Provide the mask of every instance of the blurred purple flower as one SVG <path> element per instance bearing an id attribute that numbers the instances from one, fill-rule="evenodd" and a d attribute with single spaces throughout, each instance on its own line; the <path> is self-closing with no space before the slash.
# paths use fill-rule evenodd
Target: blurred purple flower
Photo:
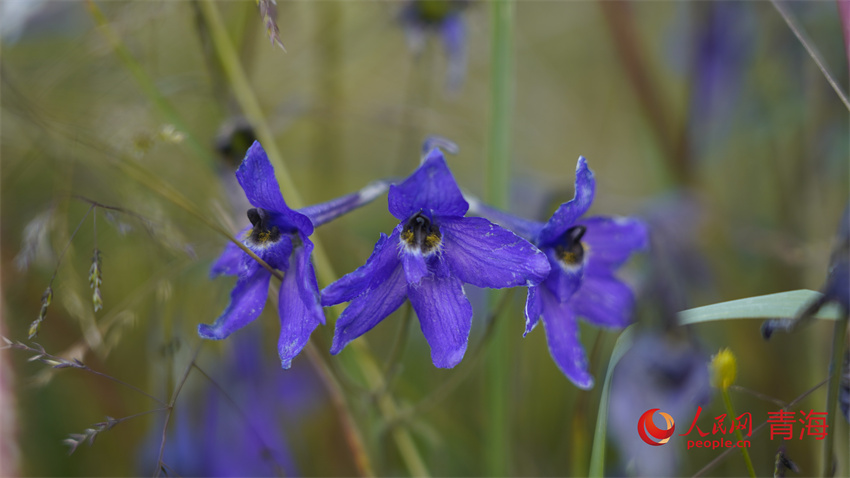
<path id="1" fill-rule="evenodd" d="M 473 201 L 473 210 L 499 222 L 528 238 L 545 253 L 551 266 L 551 272 L 541 285 L 529 287 L 526 305 L 526 334 L 532 330 L 542 317 L 544 323 L 551 355 L 563 373 L 577 386 L 583 389 L 593 388 L 593 377 L 589 374 L 586 354 L 579 340 L 578 315 L 597 326 L 621 329 L 630 323 L 635 298 L 629 287 L 614 276 L 614 271 L 622 265 L 633 252 L 647 248 L 648 234 L 645 224 L 638 219 L 598 217 L 579 219 L 589 208 L 593 200 L 595 189 L 595 180 L 584 158 L 580 157 L 577 164 L 574 199 L 561 205 L 546 223 L 524 220 Z"/>
<path id="2" fill-rule="evenodd" d="M 822 289 L 826 302 L 835 302 L 840 305 L 845 315 L 850 314 L 850 204 L 848 204 L 843 212 L 830 259 L 830 265 L 826 282 Z"/>
<path id="3" fill-rule="evenodd" d="M 700 14 L 695 16 L 696 24 L 684 21 L 676 22 L 676 41 L 668 41 L 672 48 L 682 51 L 681 45 L 691 42 L 693 51 L 689 56 L 688 64 L 693 86 L 690 91 L 689 140 L 697 158 L 709 153 L 708 149 L 723 144 L 735 126 L 734 117 L 738 114 L 748 114 L 752 112 L 742 111 L 740 98 L 744 90 L 746 73 L 754 51 L 756 24 L 752 10 L 746 2 L 730 1 L 682 5 L 683 10 L 696 10 Z"/>
<path id="4" fill-rule="evenodd" d="M 163 460 L 170 469 L 182 476 L 236 477 L 245 476 L 296 476 L 300 474 L 286 437 L 286 429 L 294 434 L 301 420 L 316 404 L 321 403 L 320 385 L 310 370 L 296 367 L 289 373 L 283 373 L 275 367 L 268 367 L 261 351 L 260 341 L 262 336 L 258 331 L 253 330 L 234 338 L 230 360 L 217 360 L 215 368 L 205 367 L 217 385 L 207 382 L 194 382 L 202 385 L 185 389 L 179 403 L 195 403 L 192 407 L 178 405 L 164 450 Z M 144 470 L 156 462 L 162 433 L 161 422 L 154 429 L 146 442 L 140 465 Z"/>
<path id="5" fill-rule="evenodd" d="M 469 207 L 455 181 L 440 150 L 434 147 L 428 152 L 419 168 L 401 184 L 391 186 L 388 198 L 390 212 L 401 221 L 389 237 L 382 233 L 371 256 L 363 266 L 325 288 L 322 293 L 322 304 L 326 306 L 351 301 L 337 322 L 331 353 L 336 355 L 350 342 L 371 329 L 409 298 L 419 318 L 421 329 L 430 346 L 433 365 L 442 368 L 451 368 L 459 363 L 466 350 L 473 312 L 463 288 L 464 283 L 490 288 L 537 285 L 549 273 L 549 264 L 544 255 L 524 239 L 482 218 L 464 217 Z"/>
<path id="6" fill-rule="evenodd" d="M 672 476 L 677 474 L 679 449 L 674 446 L 647 446 L 639 436 L 635 428 L 641 415 L 648 410 L 657 408 L 673 417 L 676 424 L 687 424 L 692 421 L 697 406 L 708 404 L 711 394 L 707 358 L 691 340 L 657 332 L 647 332 L 638 335 L 630 349 L 626 351 L 614 369 L 611 384 L 609 404 L 609 426 L 612 438 L 619 446 L 627 474 L 638 476 Z"/>
<path id="7" fill-rule="evenodd" d="M 278 350 L 283 369 L 289 368 L 292 360 L 305 346 L 313 330 L 324 321 L 315 274 L 310 258 L 314 246 L 309 238 L 314 228 L 375 198 L 387 188 L 384 183 L 376 183 L 359 192 L 297 211 L 290 209 L 280 193 L 273 168 L 259 142 L 254 142 L 236 173 L 239 182 L 253 208 L 248 210 L 248 217 L 252 225 L 239 233 L 243 243 L 273 268 L 285 272 L 279 291 L 279 312 L 281 328 Z M 213 265 L 211 275 L 238 275 L 237 282 L 231 294 L 231 303 L 212 325 L 200 324 L 198 330 L 200 337 L 208 339 L 223 339 L 257 318 L 264 307 L 272 274 L 235 244 L 228 242 L 222 254 Z"/>
<path id="8" fill-rule="evenodd" d="M 821 295 L 801 309 L 794 319 L 769 319 L 763 323 L 761 331 L 764 338 L 768 340 L 776 330 L 791 332 L 801 325 L 809 322 L 822 307 L 829 303 L 836 303 L 844 316 L 850 315 L 850 204 L 848 204 L 843 212 L 831 255 L 828 273 L 825 284 L 820 288 Z"/>
<path id="9" fill-rule="evenodd" d="M 400 21 L 404 27 L 410 49 L 417 55 L 422 51 L 428 30 L 434 30 L 438 32 L 442 40 L 448 61 L 447 88 L 450 92 L 458 90 L 462 84 L 466 74 L 467 62 L 466 27 L 461 13 L 467 2 L 463 0 L 410 0 L 404 5 L 400 17 Z"/>

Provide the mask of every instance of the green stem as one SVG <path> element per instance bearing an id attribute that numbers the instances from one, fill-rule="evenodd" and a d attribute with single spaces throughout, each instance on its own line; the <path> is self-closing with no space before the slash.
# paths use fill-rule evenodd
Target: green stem
<path id="1" fill-rule="evenodd" d="M 497 208 L 508 210 L 510 184 L 509 186 L 514 83 L 513 38 L 514 0 L 495 0 L 491 5 L 491 94 L 489 140 L 489 160 L 487 164 L 487 199 Z M 491 476 L 506 476 L 510 474 L 510 437 L 507 399 L 510 393 L 510 385 L 506 372 L 510 370 L 512 361 L 506 328 L 496 328 L 487 363 L 488 421 L 489 431 L 485 444 L 486 462 L 486 473 Z"/>
<path id="2" fill-rule="evenodd" d="M 835 322 L 832 350 L 832 355 L 829 367 L 829 374 L 830 376 L 828 385 L 826 410 L 827 414 L 827 435 L 824 443 L 821 476 L 830 478 L 833 474 L 833 453 L 835 429 L 835 420 L 839 389 L 840 389 L 841 371 L 843 362 L 844 350 L 848 325 L 848 317 L 845 317 Z"/>
<path id="3" fill-rule="evenodd" d="M 286 197 L 289 206 L 295 209 L 302 207 L 304 203 L 287 168 L 273 135 L 242 66 L 217 7 L 212 0 L 202 0 L 200 4 L 201 10 L 210 28 L 210 33 L 217 52 L 240 107 L 255 130 L 275 170 L 275 174 Z M 329 261 L 319 240 L 313 237 L 314 247 L 313 260 L 319 280 L 326 284 L 332 282 L 335 275 Z"/>
<path id="4" fill-rule="evenodd" d="M 178 130 L 185 134 L 186 141 L 192 151 L 211 168 L 215 164 L 215 158 L 207 148 L 203 147 L 188 127 L 178 112 L 159 90 L 152 79 L 134 57 L 110 25 L 104 14 L 92 0 L 87 0 L 86 5 L 91 16 L 126 68 L 133 77 L 146 96 L 151 100 L 162 116 Z"/>
<path id="5" fill-rule="evenodd" d="M 200 4 L 202 12 L 209 26 L 212 39 L 237 100 L 246 116 L 254 128 L 275 169 L 277 178 L 291 206 L 296 209 L 304 204 L 278 150 L 276 143 L 235 51 L 217 7 L 212 0 L 202 0 Z M 361 337 L 349 346 L 371 390 L 381 390 L 385 388 L 383 373 L 370 354 L 366 340 Z M 393 432 L 393 438 L 410 473 L 414 476 L 428 476 L 429 472 L 408 430 L 397 426 Z M 318 238 L 313 236 L 314 249 L 312 258 L 319 283 L 330 284 L 336 277 L 329 260 Z M 386 422 L 393 422 L 398 414 L 398 407 L 393 397 L 388 394 L 383 394 L 378 401 L 378 409 Z M 332 315 L 336 309 L 327 309 Z"/>
<path id="6" fill-rule="evenodd" d="M 723 399 L 727 412 L 729 420 L 734 420 L 735 412 L 728 393 L 728 389 L 723 389 L 722 392 Z M 749 474 L 751 478 L 757 478 L 748 451 L 746 447 L 740 447 Z M 744 440 L 741 428 L 736 428 L 736 434 L 740 443 Z"/>
<path id="7" fill-rule="evenodd" d="M 212 0 L 202 0 L 200 4 L 201 10 L 210 29 L 211 38 L 234 93 L 245 115 L 255 130 L 274 168 L 278 180 L 290 206 L 295 210 L 305 205 L 285 164 L 258 100 L 243 69 L 237 53 L 230 38 L 223 20 L 217 7 Z"/>

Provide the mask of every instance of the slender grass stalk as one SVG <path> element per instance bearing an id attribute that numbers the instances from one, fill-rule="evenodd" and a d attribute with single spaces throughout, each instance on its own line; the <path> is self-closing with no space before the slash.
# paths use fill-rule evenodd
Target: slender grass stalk
<path id="1" fill-rule="evenodd" d="M 489 139 L 489 157 L 487 163 L 487 198 L 496 208 L 507 209 L 509 201 L 509 184 L 514 87 L 513 37 L 514 9 L 513 0 L 494 0 L 491 4 L 491 93 Z M 485 444 L 485 471 L 490 476 L 510 476 L 510 454 L 509 409 L 507 401 L 510 394 L 508 375 L 512 361 L 506 328 L 496 329 L 490 348 L 490 355 L 487 362 L 487 421 L 489 430 Z"/>
<path id="2" fill-rule="evenodd" d="M 835 79 L 834 75 L 830 72 L 821 56 L 815 46 L 813 41 L 808 37 L 793 17 L 782 3 L 776 0 L 771 0 L 771 2 L 791 30 L 801 43 L 810 56 L 847 109 L 850 110 L 850 99 Z"/>
<path id="3" fill-rule="evenodd" d="M 622 357 L 633 344 L 637 328 L 633 325 L 625 329 L 618 338 L 611 353 L 602 388 L 597 415 L 597 419 L 593 437 L 588 474 L 588 477 L 599 478 L 604 477 L 608 425 L 608 413 L 610 394 L 610 386 L 614 370 Z"/>
<path id="4" fill-rule="evenodd" d="M 472 350 L 468 352 L 464 359 L 466 364 L 455 372 L 418 402 L 404 411 L 399 417 L 400 420 L 407 420 L 416 415 L 428 411 L 447 398 L 467 377 L 472 371 L 477 370 L 477 366 L 480 360 L 484 358 L 487 346 L 492 338 L 495 328 L 495 323 L 502 320 L 503 313 L 506 309 L 512 298 L 516 288 L 512 288 L 503 293 L 498 305 L 494 309 L 486 323 L 486 328 L 480 340 Z"/>
<path id="5" fill-rule="evenodd" d="M 251 87 L 234 48 L 217 7 L 211 0 L 202 0 L 200 4 L 202 13 L 209 25 L 211 37 L 232 87 L 238 103 L 256 131 L 274 167 L 282 191 L 286 191 L 287 198 L 291 206 L 296 208 L 303 205 L 301 198 L 277 147 L 273 136 Z M 393 430 L 393 438 L 410 473 L 415 476 L 428 476 L 429 472 L 423 461 L 409 432 L 405 428 L 398 427 Z M 384 389 L 384 374 L 369 353 L 366 341 L 362 337 L 351 344 L 355 359 L 372 391 Z M 336 277 L 325 252 L 318 238 L 313 237 L 314 249 L 312 257 L 319 283 L 332 283 Z M 378 403 L 379 410 L 386 421 L 391 422 L 396 418 L 398 408 L 393 398 L 388 394 L 383 394 Z M 329 383 L 339 385 L 338 380 Z M 357 424 L 352 416 L 351 424 Z M 336 309 L 327 309 L 332 312 Z"/>
<path id="6" fill-rule="evenodd" d="M 826 408 L 827 416 L 827 435 L 824 443 L 821 476 L 826 477 L 833 477 L 833 451 L 836 431 L 835 424 L 835 417 L 837 413 L 837 406 L 846 337 L 850 320 L 846 317 L 835 322 L 832 350 L 832 355 L 829 367 L 829 379 Z"/>
<path id="7" fill-rule="evenodd" d="M 312 341 L 307 344 L 306 351 L 318 373 L 321 380 L 325 383 L 326 387 L 331 393 L 331 400 L 333 401 L 343 423 L 343 428 L 349 447 L 354 453 L 353 457 L 360 476 L 371 477 L 375 476 L 368 453 L 364 446 L 362 435 L 354 420 L 350 407 L 345 398 L 341 386 L 335 376 L 331 367 L 321 357 L 316 346 Z"/>
<path id="8" fill-rule="evenodd" d="M 736 450 L 738 447 L 728 448 L 691 477 L 696 478 L 703 476 L 710 471 Z M 787 411 L 824 385 L 828 383 L 829 379 L 827 378 L 809 389 L 780 409 L 782 411 Z M 752 430 L 751 438 L 757 436 L 760 432 L 766 428 L 769 423 L 765 421 Z"/>
<path id="9" fill-rule="evenodd" d="M 105 16 L 93 0 L 86 0 L 86 5 L 91 16 L 126 68 L 130 73 L 144 93 L 151 101 L 166 121 L 170 122 L 176 129 L 185 134 L 186 141 L 193 153 L 211 168 L 215 163 L 216 159 L 211 153 L 209 149 L 202 146 L 180 115 L 170 102 L 162 95 L 152 79 L 138 62 L 117 34 L 111 27 Z"/>
<path id="10" fill-rule="evenodd" d="M 642 40 L 636 26 L 632 11 L 633 3 L 599 0 L 599 4 L 627 78 L 647 118 L 649 127 L 656 140 L 675 182 L 680 185 L 690 184 L 693 180 L 693 172 L 687 157 L 688 150 L 686 128 L 687 121 L 677 122 L 673 117 L 667 96 L 659 87 L 659 83 L 653 76 L 646 59 L 646 49 L 642 47 Z"/>
<path id="11" fill-rule="evenodd" d="M 390 382 L 392 377 L 399 366 L 401 357 L 404 351 L 408 336 L 408 332 L 412 321 L 413 311 L 412 305 L 408 302 L 402 320 L 402 322 L 398 329 L 396 336 L 389 354 L 384 366 L 384 372 L 386 376 L 386 382 Z"/>
<path id="12" fill-rule="evenodd" d="M 288 204 L 295 209 L 302 207 L 304 203 L 287 168 L 264 114 L 243 69 L 218 8 L 212 0 L 202 0 L 200 4 L 202 12 L 210 28 L 210 33 L 218 55 L 230 82 L 237 100 L 245 115 L 255 130 L 273 166 L 282 191 L 286 194 Z M 313 261 L 319 279 L 326 283 L 330 283 L 335 275 L 320 242 L 314 237 Z"/>
<path id="13" fill-rule="evenodd" d="M 212 0 L 202 0 L 199 5 L 209 27 L 211 36 L 217 53 L 239 104 L 254 129 L 274 168 L 278 180 L 290 206 L 297 209 L 305 205 L 287 168 L 258 100 L 242 67 L 237 53 L 229 36 L 223 19 L 217 7 Z"/>
<path id="14" fill-rule="evenodd" d="M 723 399 L 729 419 L 732 420 L 736 416 L 727 388 L 722 388 L 722 395 Z M 756 476 L 748 451 L 746 447 L 740 447 L 750 477 L 755 478 Z M 737 427 L 736 432 L 739 442 L 744 440 L 742 430 Z"/>

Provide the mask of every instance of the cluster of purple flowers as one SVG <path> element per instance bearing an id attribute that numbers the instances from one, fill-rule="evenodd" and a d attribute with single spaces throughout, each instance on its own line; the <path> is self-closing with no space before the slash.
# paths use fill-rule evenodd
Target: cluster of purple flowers
<path id="1" fill-rule="evenodd" d="M 594 178 L 583 157 L 578 161 L 574 199 L 561 205 L 547 223 L 540 223 L 519 218 L 486 206 L 462 194 L 438 145 L 446 144 L 430 140 L 420 167 L 399 183 L 376 182 L 357 192 L 331 201 L 297 210 L 288 207 L 279 190 L 272 167 L 261 145 L 255 141 L 235 175 L 253 207 L 247 212 L 251 225 L 240 233 L 241 242 L 271 267 L 284 273 L 279 293 L 280 336 L 278 349 L 282 367 L 288 368 L 319 324 L 324 324 L 323 306 L 350 302 L 336 323 L 331 353 L 336 354 L 379 323 L 409 299 L 430 347 L 433 364 L 441 369 L 457 366 L 466 351 L 473 313 L 463 285 L 491 288 L 527 287 L 526 334 L 543 319 L 552 356 L 565 375 L 581 388 L 591 388 L 593 383 L 578 335 L 577 317 L 581 316 L 597 326 L 621 328 L 629 324 L 634 301 L 632 290 L 613 275 L 634 251 L 647 247 L 647 230 L 639 220 L 627 218 L 580 218 L 591 206 L 595 189 Z M 309 235 L 319 226 L 376 198 L 388 189 L 389 212 L 400 221 L 389 236 L 382 234 L 365 264 L 320 291 L 310 257 L 313 247 Z M 232 242 L 213 266 L 212 275 L 227 274 L 238 276 L 228 307 L 212 325 L 200 324 L 198 334 L 207 339 L 223 339 L 258 317 L 264 306 L 272 273 Z M 467 217 L 471 203 L 473 212 L 483 217 Z"/>

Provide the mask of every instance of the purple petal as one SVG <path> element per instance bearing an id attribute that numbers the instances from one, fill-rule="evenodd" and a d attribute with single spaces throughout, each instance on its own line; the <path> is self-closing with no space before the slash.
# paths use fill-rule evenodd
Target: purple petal
<path id="1" fill-rule="evenodd" d="M 338 319 L 336 324 L 331 352 L 333 354 L 337 354 L 350 342 L 370 330 L 382 320 L 401 306 L 407 296 L 407 283 L 404 277 L 403 267 L 397 266 L 387 278 L 368 290 L 362 295 L 353 300 Z"/>
<path id="2" fill-rule="evenodd" d="M 264 150 L 258 141 L 255 141 L 248 150 L 236 173 L 237 179 L 245 192 L 248 199 L 253 206 L 265 209 L 269 211 L 284 211 L 289 209 L 282 196 L 275 175 L 274 170 Z"/>
<path id="3" fill-rule="evenodd" d="M 551 270 L 544 283 L 548 291 L 552 293 L 559 301 L 564 302 L 569 301 L 581 286 L 585 273 L 585 269 L 584 264 L 577 264 L 573 266 L 565 266 L 557 259 L 555 250 L 547 247 L 546 252 L 551 266 Z"/>
<path id="4" fill-rule="evenodd" d="M 295 258 L 297 270 L 296 278 L 298 282 L 298 289 L 301 296 L 301 300 L 308 305 L 310 312 L 321 324 L 325 325 L 325 318 L 321 304 L 317 281 L 313 264 L 312 265 L 311 257 L 314 247 L 313 243 L 306 237 L 301 237 L 302 246 L 295 249 Z"/>
<path id="5" fill-rule="evenodd" d="M 443 237 L 443 255 L 453 274 L 465 282 L 479 287 L 500 288 L 540 284 L 549 274 L 550 266 L 545 255 L 530 243 L 511 232 L 483 218 L 473 217 L 440 217 L 439 224 Z"/>
<path id="6" fill-rule="evenodd" d="M 633 252 L 647 249 L 649 241 L 647 226 L 640 219 L 620 217 L 616 218 L 594 217 L 579 221 L 577 224 L 586 226 L 586 231 L 582 238 L 588 268 L 597 271 L 609 273 L 626 261 Z"/>
<path id="7" fill-rule="evenodd" d="M 306 207 L 297 211 L 309 217 L 314 226 L 317 227 L 372 201 L 388 190 L 389 183 L 385 181 L 374 181 L 359 191 L 322 203 Z"/>
<path id="8" fill-rule="evenodd" d="M 457 90 L 462 85 L 466 72 L 467 60 L 466 37 L 466 29 L 465 24 L 461 15 L 457 14 L 449 14 L 443 21 L 441 27 L 441 32 L 448 62 L 447 86 L 449 90 Z"/>
<path id="9" fill-rule="evenodd" d="M 210 272 L 210 277 L 214 277 L 220 275 L 238 275 L 241 265 L 247 254 L 237 245 L 230 240 L 225 246 L 224 250 L 212 266 Z M 234 235 L 237 240 L 242 240 L 247 232 L 252 229 L 249 227 Z"/>
<path id="10" fill-rule="evenodd" d="M 247 152 L 245 157 L 236 173 L 237 179 L 242 187 L 249 201 L 253 206 L 282 215 L 286 221 L 303 233 L 309 236 L 313 231 L 313 224 L 307 216 L 289 208 L 282 197 L 275 175 L 274 170 L 264 150 L 258 141 L 255 141 Z"/>
<path id="11" fill-rule="evenodd" d="M 401 254 L 401 259 L 405 273 L 407 283 L 411 285 L 418 285 L 422 279 L 424 277 L 428 275 L 428 270 L 425 258 L 421 253 L 403 251 Z"/>
<path id="12" fill-rule="evenodd" d="M 539 286 L 532 286 L 527 288 L 527 297 L 525 309 L 526 323 L 526 329 L 523 335 L 525 337 L 529 332 L 535 328 L 538 323 L 543 310 L 543 305 L 541 297 L 541 291 L 539 290 Z"/>
<path id="13" fill-rule="evenodd" d="M 462 282 L 456 277 L 449 276 L 444 278 L 432 277 L 425 277 L 419 286 L 409 286 L 408 291 L 411 303 L 419 318 L 421 329 L 431 348 L 432 361 L 437 368 L 452 368 L 460 362 L 467 347 L 473 311 L 471 306 L 463 290 Z"/>
<path id="14" fill-rule="evenodd" d="M 470 206 L 470 213 L 482 216 L 500 225 L 529 240 L 535 239 L 543 228 L 544 224 L 536 221 L 528 220 L 500 210 L 480 202 L 476 197 L 465 196 Z"/>
<path id="15" fill-rule="evenodd" d="M 198 325 L 198 333 L 202 338 L 219 340 L 228 337 L 231 333 L 256 319 L 262 311 L 266 301 L 271 273 L 261 268 L 250 274 L 240 276 L 231 294 L 231 301 L 223 313 L 212 325 L 202 324 Z"/>
<path id="16" fill-rule="evenodd" d="M 584 157 L 579 157 L 576 170 L 575 189 L 574 197 L 571 201 L 562 204 L 544 226 L 539 235 L 537 242 L 538 247 L 555 243 L 590 207 L 593 200 L 595 189 L 595 180 L 592 171 L 588 168 Z"/>
<path id="17" fill-rule="evenodd" d="M 398 219 L 403 221 L 421 210 L 429 211 L 433 215 L 463 216 L 468 211 L 468 206 L 439 149 L 432 149 L 418 169 L 400 184 L 391 186 L 388 197 L 390 213 Z"/>
<path id="18" fill-rule="evenodd" d="M 312 243 L 306 241 L 303 246 L 296 248 L 293 266 L 286 274 L 281 284 L 279 296 L 279 312 L 281 324 L 281 330 L 278 347 L 282 367 L 287 370 L 290 366 L 292 359 L 301 352 L 308 342 L 310 335 L 320 323 L 324 324 L 324 317 L 319 301 L 318 288 L 310 257 L 313 247 Z"/>
<path id="19" fill-rule="evenodd" d="M 579 330 L 576 315 L 568 303 L 559 302 L 555 297 L 550 294 L 542 292 L 543 304 L 543 321 L 550 353 L 555 362 L 562 372 L 578 387 L 585 390 L 592 388 L 594 383 L 593 377 L 588 373 L 588 363 L 585 352 L 579 339 Z"/>
<path id="20" fill-rule="evenodd" d="M 580 289 L 573 297 L 571 302 L 577 314 L 592 324 L 603 327 L 622 328 L 631 323 L 631 316 L 634 305 L 634 297 L 630 288 L 619 280 L 611 276 L 586 275 Z"/>
<path id="21" fill-rule="evenodd" d="M 328 306 L 349 301 L 359 296 L 369 289 L 388 279 L 399 264 L 398 243 L 402 226 L 398 226 L 389 238 L 382 233 L 371 255 L 364 265 L 329 285 L 322 291 L 321 302 L 323 306 Z"/>

